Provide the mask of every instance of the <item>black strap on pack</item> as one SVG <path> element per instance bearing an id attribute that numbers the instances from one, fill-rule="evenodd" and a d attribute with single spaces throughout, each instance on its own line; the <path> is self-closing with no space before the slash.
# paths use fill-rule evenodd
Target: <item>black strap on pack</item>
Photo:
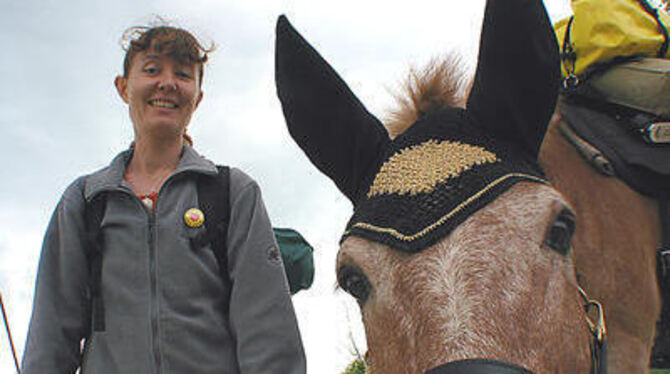
<path id="1" fill-rule="evenodd" d="M 89 291 L 91 324 L 93 331 L 105 331 L 104 305 L 101 290 L 102 258 L 104 245 L 104 239 L 102 233 L 101 226 L 106 207 L 106 200 L 107 194 L 104 192 L 95 196 L 91 201 L 86 203 L 85 208 L 86 248 L 85 252 L 89 267 Z"/>
<path id="2" fill-rule="evenodd" d="M 229 167 L 217 165 L 218 173 L 216 176 L 200 175 L 197 183 L 199 206 L 205 217 L 206 230 L 199 235 L 191 239 L 192 247 L 197 250 L 210 243 L 218 262 L 223 281 L 229 280 L 227 265 L 227 240 L 228 226 L 230 219 L 230 203 L 229 199 L 230 171 Z"/>
<path id="3" fill-rule="evenodd" d="M 572 89 L 579 84 L 579 80 L 575 73 L 576 62 L 577 56 L 572 44 L 570 34 L 571 36 L 572 27 L 574 20 L 574 16 L 571 16 L 568 22 L 561 50 L 560 57 L 567 72 L 566 77 L 563 82 L 563 89 L 566 90 Z"/>
<path id="4" fill-rule="evenodd" d="M 227 266 L 227 234 L 230 217 L 229 187 L 230 183 L 230 168 L 225 166 L 217 166 L 218 172 L 216 176 L 198 175 L 197 186 L 199 205 L 204 214 L 207 229 L 191 240 L 192 248 L 198 250 L 210 242 L 218 263 L 223 281 L 229 281 Z M 85 208 L 86 247 L 85 252 L 89 267 L 89 278 L 90 324 L 92 331 L 97 332 L 105 331 L 105 312 L 101 289 L 102 261 L 104 250 L 104 239 L 101 228 L 102 220 L 105 213 L 107 198 L 107 193 L 103 192 L 95 196 L 91 201 L 86 203 Z"/>

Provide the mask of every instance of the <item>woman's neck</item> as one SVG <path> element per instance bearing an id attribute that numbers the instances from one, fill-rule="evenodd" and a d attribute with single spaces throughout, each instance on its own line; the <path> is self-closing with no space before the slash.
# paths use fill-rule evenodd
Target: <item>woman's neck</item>
<path id="1" fill-rule="evenodd" d="M 158 191 L 163 183 L 167 178 L 176 168 L 180 159 L 183 147 L 183 142 L 180 137 L 179 141 L 163 142 L 156 141 L 150 142 L 138 137 L 135 142 L 132 157 L 126 169 L 125 178 L 130 184 L 136 194 L 141 195 L 153 193 Z"/>

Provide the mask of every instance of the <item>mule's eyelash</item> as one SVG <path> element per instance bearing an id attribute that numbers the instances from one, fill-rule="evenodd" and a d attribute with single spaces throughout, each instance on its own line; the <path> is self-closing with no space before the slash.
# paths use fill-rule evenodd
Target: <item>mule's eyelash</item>
<path id="1" fill-rule="evenodd" d="M 576 226 L 574 213 L 568 209 L 565 209 L 560 212 L 549 228 L 545 238 L 545 244 L 562 255 L 566 255 L 570 251 L 572 238 L 574 234 Z"/>
<path id="2" fill-rule="evenodd" d="M 371 292 L 371 285 L 368 279 L 362 271 L 357 266 L 346 265 L 338 268 L 337 277 L 338 283 L 340 288 L 354 297 L 358 302 L 362 306 L 368 298 Z"/>

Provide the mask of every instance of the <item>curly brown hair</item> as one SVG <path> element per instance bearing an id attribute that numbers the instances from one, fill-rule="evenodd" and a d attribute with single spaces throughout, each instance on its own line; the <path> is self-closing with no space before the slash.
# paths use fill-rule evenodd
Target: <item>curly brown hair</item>
<path id="1" fill-rule="evenodd" d="M 166 55 L 182 64 L 189 65 L 194 64 L 198 66 L 199 78 L 200 85 L 201 84 L 204 71 L 203 66 L 208 59 L 208 54 L 214 50 L 214 44 L 207 48 L 202 45 L 195 36 L 185 29 L 171 26 L 163 25 L 154 27 L 144 26 L 135 26 L 128 29 L 124 32 L 123 38 L 125 54 L 123 65 L 123 76 L 127 78 L 134 57 L 137 53 L 150 50 L 162 54 Z"/>

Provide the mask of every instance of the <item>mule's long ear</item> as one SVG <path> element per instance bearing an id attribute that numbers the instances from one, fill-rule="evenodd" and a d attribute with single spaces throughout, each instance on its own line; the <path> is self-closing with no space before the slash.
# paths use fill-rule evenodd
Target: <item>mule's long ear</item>
<path id="1" fill-rule="evenodd" d="M 556 104 L 560 81 L 560 68 L 557 42 L 548 16 L 541 0 L 488 0 L 483 21 L 478 62 L 473 84 L 467 104 L 467 109 L 487 131 L 494 136 L 519 144 L 534 157 L 537 157 L 542 140 Z"/>
<path id="2" fill-rule="evenodd" d="M 314 165 L 333 180 L 341 191 L 354 203 L 367 185 L 365 181 L 374 170 L 389 140 L 388 134 L 380 121 L 370 114 L 332 67 L 322 58 L 292 26 L 283 14 L 278 20 L 276 31 L 275 72 L 277 91 L 290 134 L 307 155 Z"/>

